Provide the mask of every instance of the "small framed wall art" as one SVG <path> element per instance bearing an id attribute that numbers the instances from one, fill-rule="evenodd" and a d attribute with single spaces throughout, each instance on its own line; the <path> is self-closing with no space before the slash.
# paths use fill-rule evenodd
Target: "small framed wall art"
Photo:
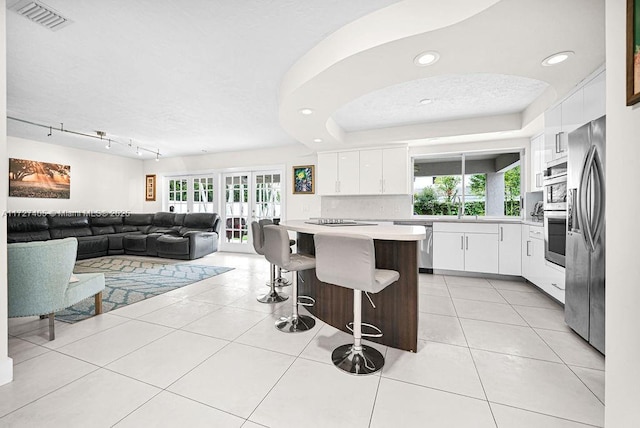
<path id="1" fill-rule="evenodd" d="M 156 175 L 146 175 L 145 188 L 145 200 L 148 201 L 156 201 Z"/>
<path id="2" fill-rule="evenodd" d="M 303 166 L 293 166 L 293 194 L 314 194 L 315 190 L 314 175 L 314 165 L 307 165 Z"/>
<path id="3" fill-rule="evenodd" d="M 640 0 L 627 0 L 627 106 L 634 105 L 640 101 Z"/>

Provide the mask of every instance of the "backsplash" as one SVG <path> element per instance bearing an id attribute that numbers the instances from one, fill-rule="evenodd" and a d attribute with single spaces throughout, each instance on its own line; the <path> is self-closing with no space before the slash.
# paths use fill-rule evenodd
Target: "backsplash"
<path id="1" fill-rule="evenodd" d="M 412 216 L 412 195 L 371 195 L 369 196 L 323 196 L 321 199 L 321 216 L 324 218 L 337 218 L 361 220 L 390 219 L 406 219 Z"/>

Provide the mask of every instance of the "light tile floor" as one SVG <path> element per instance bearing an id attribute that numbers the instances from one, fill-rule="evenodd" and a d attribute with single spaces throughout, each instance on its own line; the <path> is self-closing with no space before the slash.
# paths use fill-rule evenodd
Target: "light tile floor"
<path id="1" fill-rule="evenodd" d="M 375 345 L 387 358 L 382 373 L 358 378 L 340 372 L 329 362 L 332 348 L 351 341 L 350 336 L 320 321 L 312 331 L 294 335 L 281 333 L 273 327 L 274 320 L 291 309 L 289 300 L 277 305 L 259 304 L 254 296 L 266 293 L 268 266 L 263 257 L 219 252 L 192 263 L 234 267 L 232 271 L 76 324 L 57 323 L 55 341 L 47 341 L 47 320 L 28 318 L 9 320 L 9 352 L 14 361 L 14 382 L 0 388 L 0 427 L 109 427 L 175 426 L 196 427 L 422 427 L 573 428 L 604 425 L 604 358 L 564 325 L 561 307 L 526 282 L 420 274 L 419 349 L 415 354 Z"/>

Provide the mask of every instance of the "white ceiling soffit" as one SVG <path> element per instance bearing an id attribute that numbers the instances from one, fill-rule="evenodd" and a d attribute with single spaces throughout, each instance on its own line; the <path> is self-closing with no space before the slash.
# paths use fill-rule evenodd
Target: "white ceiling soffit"
<path id="1" fill-rule="evenodd" d="M 7 115 L 45 124 L 94 135 L 96 130 L 106 131 L 107 136 L 124 143 L 112 145 L 111 153 L 134 158 L 137 145 L 159 150 L 163 157 L 255 149 L 296 144 L 296 140 L 281 128 L 278 117 L 278 87 L 286 71 L 311 48 L 341 27 L 399 0 L 251 0 L 233 1 L 211 0 L 85 0 L 81 1 L 47 0 L 47 6 L 75 22 L 61 31 L 52 32 L 10 11 L 6 15 L 7 47 Z M 55 132 L 49 137 L 49 130 L 8 120 L 8 135 L 96 151 L 105 151 L 104 142 Z M 146 153 L 142 158 L 156 158 L 152 153 Z"/>
<path id="2" fill-rule="evenodd" d="M 405 1 L 376 12 L 341 29 L 305 55 L 287 74 L 281 86 L 280 121 L 286 131 L 313 150 L 325 150 L 456 135 L 479 134 L 525 129 L 551 105 L 604 63 L 604 0 L 504 0 L 500 1 L 454 0 Z M 439 78 L 444 85 L 462 78 L 469 89 L 503 78 L 511 85 L 512 97 L 504 90 L 499 101 L 482 116 L 482 109 L 470 107 L 463 101 L 450 101 L 447 115 L 434 104 L 429 116 L 411 89 L 420 91 Z M 382 103 L 381 93 L 395 106 L 414 104 L 415 112 L 409 107 L 387 119 L 374 110 Z M 540 61 L 554 53 L 568 50 L 576 52 L 568 61 L 553 67 L 543 67 Z M 440 53 L 440 61 L 428 67 L 415 67 L 413 60 L 419 53 L 432 50 Z M 365 43 L 372 33 L 364 30 L 367 23 L 375 23 L 376 46 Z M 417 34 L 413 23 L 422 17 L 429 23 Z M 513 99 L 524 92 L 528 102 L 516 103 Z M 314 113 L 304 116 L 299 114 L 300 108 L 310 108 Z M 441 92 L 456 95 L 457 89 L 444 87 Z M 442 25 L 432 22 L 433 17 L 441 19 Z M 339 50 L 340 54 L 331 54 L 332 46 Z M 386 43 L 381 40 L 380 33 L 387 37 Z M 390 113 L 394 108 L 387 106 L 385 112 Z M 406 28 L 407 36 L 402 36 L 402 28 Z M 474 102 L 472 92 L 468 100 Z"/>

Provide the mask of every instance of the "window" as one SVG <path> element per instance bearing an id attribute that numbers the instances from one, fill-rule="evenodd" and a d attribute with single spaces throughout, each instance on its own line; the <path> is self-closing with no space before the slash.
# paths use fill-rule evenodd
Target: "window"
<path id="1" fill-rule="evenodd" d="M 520 216 L 521 177 L 520 164 L 520 153 L 473 153 L 467 154 L 414 158 L 414 215 L 455 215 L 462 214 L 472 216 Z"/>
<path id="2" fill-rule="evenodd" d="M 208 175 L 206 176 L 193 176 L 171 177 L 167 178 L 167 196 L 165 200 L 166 205 L 164 209 L 177 213 L 198 212 L 216 212 L 215 208 L 214 187 L 214 175 Z"/>

